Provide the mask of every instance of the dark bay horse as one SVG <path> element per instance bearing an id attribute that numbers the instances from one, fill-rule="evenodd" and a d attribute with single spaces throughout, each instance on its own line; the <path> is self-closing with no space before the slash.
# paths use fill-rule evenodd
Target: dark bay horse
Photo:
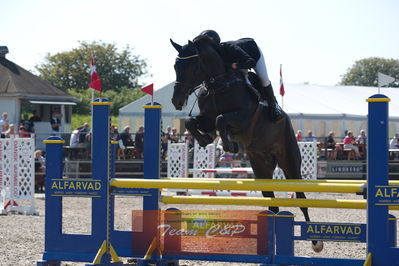
<path id="1" fill-rule="evenodd" d="M 289 117 L 285 113 L 283 119 L 275 123 L 271 122 L 261 106 L 255 93 L 249 89 L 240 72 L 230 69 L 226 66 L 209 38 L 205 36 L 198 36 L 193 42 L 189 41 L 187 45 L 181 46 L 171 41 L 178 54 L 175 65 L 176 79 L 172 101 L 177 110 L 181 110 L 187 102 L 188 98 L 195 90 L 199 89 L 198 96 L 199 115 L 186 120 L 184 124 L 202 147 L 213 142 L 218 131 L 223 143 L 223 150 L 233 152 L 238 152 L 237 141 L 244 148 L 248 156 L 256 178 L 261 179 L 271 179 L 277 164 L 283 171 L 287 179 L 301 179 L 301 155 Z M 322 243 L 313 241 L 313 249 L 318 252 L 322 250 Z M 301 208 L 306 221 L 310 221 L 308 208 Z M 273 191 L 262 191 L 263 197 L 274 197 Z M 306 198 L 305 192 L 296 192 L 297 198 Z M 270 210 L 277 213 L 280 209 L 276 206 L 271 206 Z"/>

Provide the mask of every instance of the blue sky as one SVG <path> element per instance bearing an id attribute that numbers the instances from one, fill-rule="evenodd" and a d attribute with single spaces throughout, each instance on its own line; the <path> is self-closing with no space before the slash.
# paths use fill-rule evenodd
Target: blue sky
<path id="1" fill-rule="evenodd" d="M 173 65 L 176 53 L 169 41 L 169 37 L 179 43 L 185 43 L 205 29 L 213 29 L 219 32 L 222 40 L 230 40 L 245 37 L 254 37 L 264 54 L 270 78 L 274 83 L 279 81 L 279 65 L 283 64 L 284 83 L 306 83 L 324 85 L 336 85 L 340 80 L 342 75 L 357 60 L 369 57 L 399 58 L 399 1 L 391 0 L 332 0 L 328 1 L 306 0 L 301 1 L 287 0 L 252 0 L 243 1 L 231 0 L 158 0 L 135 1 L 131 0 L 0 0 L 1 45 L 7 45 L 10 51 L 7 58 L 29 70 L 34 70 L 34 66 L 42 62 L 46 54 L 67 51 L 79 46 L 78 41 L 102 41 L 115 44 L 122 49 L 127 45 L 134 48 L 134 53 L 147 60 L 151 77 L 144 78 L 143 83 L 155 82 L 155 88 L 160 88 L 175 79 Z"/>

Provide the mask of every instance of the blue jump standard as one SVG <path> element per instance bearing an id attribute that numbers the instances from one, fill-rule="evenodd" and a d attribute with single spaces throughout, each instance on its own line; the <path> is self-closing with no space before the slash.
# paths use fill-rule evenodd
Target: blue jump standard
<path id="1" fill-rule="evenodd" d="M 389 99 L 384 95 L 376 94 L 367 99 L 369 108 L 368 125 L 368 193 L 367 224 L 358 224 L 302 222 L 295 222 L 291 213 L 281 212 L 276 216 L 269 216 L 267 230 L 261 230 L 267 247 L 266 254 L 250 255 L 225 254 L 196 254 L 164 255 L 160 257 L 155 254 L 143 260 L 156 233 L 151 234 L 156 223 L 152 222 L 145 223 L 143 232 L 119 231 L 114 229 L 114 195 L 138 195 L 143 197 L 143 210 L 159 210 L 159 198 L 160 194 L 158 189 L 119 189 L 110 188 L 110 181 L 115 175 L 115 156 L 116 144 L 111 144 L 109 131 L 110 125 L 109 107 L 111 103 L 106 99 L 98 99 L 92 103 L 93 107 L 92 178 L 79 179 L 63 178 L 63 140 L 57 137 L 51 137 L 45 141 L 47 157 L 46 164 L 45 245 L 43 260 L 36 265 L 60 265 L 60 261 L 90 262 L 86 265 L 123 265 L 118 256 L 138 258 L 138 265 L 146 265 L 151 262 L 160 265 L 176 264 L 182 259 L 258 263 L 265 265 L 363 265 L 363 264 L 380 266 L 391 265 L 399 265 L 399 253 L 396 247 L 396 220 L 388 212 L 388 205 L 398 205 L 399 201 L 393 198 L 398 188 L 388 185 L 388 105 Z M 313 240 L 313 239 L 328 241 L 367 242 L 367 260 L 355 259 L 294 257 L 294 240 Z M 160 165 L 161 105 L 144 105 L 145 117 L 144 178 L 159 179 Z M 90 235 L 68 234 L 62 232 L 62 197 L 83 197 L 92 199 L 92 226 Z M 294 236 L 294 226 L 301 226 L 301 236 Z"/>

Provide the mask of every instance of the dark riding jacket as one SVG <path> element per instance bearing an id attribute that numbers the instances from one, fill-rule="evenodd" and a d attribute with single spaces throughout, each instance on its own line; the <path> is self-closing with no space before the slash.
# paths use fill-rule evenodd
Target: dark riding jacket
<path id="1" fill-rule="evenodd" d="M 238 69 L 247 69 L 254 68 L 256 64 L 260 57 L 260 53 L 258 47 L 256 43 L 253 39 L 249 38 L 244 38 L 234 41 L 222 42 L 218 47 L 218 51 L 222 58 L 225 63 L 230 65 L 233 63 L 237 63 Z"/>

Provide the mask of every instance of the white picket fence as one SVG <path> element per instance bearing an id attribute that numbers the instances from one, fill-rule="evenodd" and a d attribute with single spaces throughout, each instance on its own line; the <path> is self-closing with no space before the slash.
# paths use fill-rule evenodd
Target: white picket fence
<path id="1" fill-rule="evenodd" d="M 29 215 L 34 215 L 39 213 L 35 210 L 34 195 L 35 189 L 34 184 L 35 180 L 34 163 L 34 154 L 35 144 L 33 138 L 7 138 L 5 139 L 0 139 L 0 214 L 6 214 L 9 212 L 16 212 Z"/>

